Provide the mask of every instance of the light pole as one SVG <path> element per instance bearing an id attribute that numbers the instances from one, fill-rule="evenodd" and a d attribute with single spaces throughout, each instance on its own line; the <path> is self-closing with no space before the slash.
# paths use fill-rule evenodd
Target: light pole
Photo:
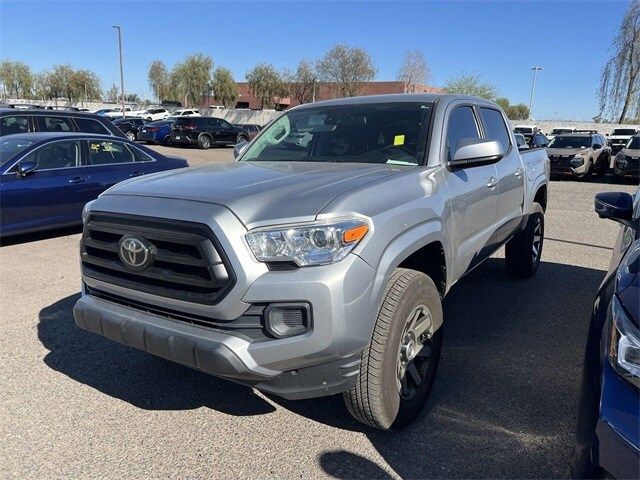
<path id="1" fill-rule="evenodd" d="M 120 68 L 121 90 L 121 103 L 122 113 L 123 119 L 125 116 L 125 94 L 124 85 L 123 62 L 122 49 L 121 30 L 121 26 L 112 25 L 111 28 L 117 29 L 118 35 L 119 61 Z"/>
<path id="2" fill-rule="evenodd" d="M 535 88 L 537 73 L 538 71 L 542 71 L 544 67 L 540 66 L 534 66 L 530 68 L 533 72 L 533 79 L 530 98 L 529 107 L 529 118 L 532 118 L 531 112 L 532 112 L 533 101 Z"/>

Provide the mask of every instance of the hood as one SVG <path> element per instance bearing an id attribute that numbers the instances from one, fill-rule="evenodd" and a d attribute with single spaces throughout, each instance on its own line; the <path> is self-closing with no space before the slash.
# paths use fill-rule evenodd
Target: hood
<path id="1" fill-rule="evenodd" d="M 557 156 L 572 155 L 585 154 L 589 152 L 590 148 L 547 148 L 547 156 Z"/>
<path id="2" fill-rule="evenodd" d="M 632 149 L 624 148 L 619 152 L 622 154 L 629 157 L 635 158 L 640 157 L 640 149 Z"/>
<path id="3" fill-rule="evenodd" d="M 104 195 L 140 196 L 188 200 L 223 205 L 229 208 L 246 225 L 280 219 L 315 216 L 330 202 L 339 195 L 366 184 L 406 170 L 407 167 L 382 164 L 375 164 L 296 162 L 261 162 L 224 163 L 164 172 L 138 178 L 118 184 L 107 191 Z"/>

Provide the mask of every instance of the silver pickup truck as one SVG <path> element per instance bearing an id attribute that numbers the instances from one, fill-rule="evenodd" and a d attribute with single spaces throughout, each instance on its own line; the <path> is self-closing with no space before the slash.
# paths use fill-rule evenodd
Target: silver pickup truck
<path id="1" fill-rule="evenodd" d="M 519 278 L 535 274 L 541 258 L 550 164 L 543 148 L 519 152 L 503 112 L 493 103 L 470 96 L 401 94 L 335 100 L 305 105 L 287 111 L 242 149 L 236 161 L 157 174 L 120 183 L 86 206 L 81 246 L 82 294 L 73 311 L 77 326 L 170 360 L 292 400 L 342 393 L 349 411 L 359 420 L 380 429 L 400 428 L 418 416 L 433 386 L 442 346 L 443 315 L 441 300 L 460 278 L 505 244 L 507 272 Z"/>

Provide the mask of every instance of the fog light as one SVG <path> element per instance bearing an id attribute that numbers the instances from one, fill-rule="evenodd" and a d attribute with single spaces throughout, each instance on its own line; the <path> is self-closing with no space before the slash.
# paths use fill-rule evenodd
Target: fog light
<path id="1" fill-rule="evenodd" d="M 272 304 L 268 305 L 264 312 L 265 328 L 269 334 L 277 338 L 283 338 L 301 334 L 307 331 L 310 326 L 310 306 L 305 303 L 294 304 L 289 303 L 285 304 Z"/>

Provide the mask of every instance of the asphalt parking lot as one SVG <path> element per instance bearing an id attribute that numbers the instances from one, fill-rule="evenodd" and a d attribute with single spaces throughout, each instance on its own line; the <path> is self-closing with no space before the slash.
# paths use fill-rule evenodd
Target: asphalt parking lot
<path id="1" fill-rule="evenodd" d="M 327 476 L 350 478 L 566 477 L 573 438 L 582 358 L 592 301 L 607 268 L 617 230 L 615 223 L 598 219 L 592 209 L 594 193 L 609 190 L 636 191 L 633 185 L 618 185 L 608 179 L 600 182 L 553 181 L 550 188 L 543 262 L 536 277 L 521 282 L 509 279 L 499 253 L 459 283 L 445 299 L 445 343 L 440 368 L 428 407 L 418 422 L 401 432 L 387 433 L 365 428 L 348 415 L 339 397 L 291 402 L 268 396 L 123 346 L 75 327 L 71 311 L 79 292 L 78 229 L 19 238 L 0 248 L 2 275 L 0 322 L 0 478 L 86 477 L 180 477 L 303 478 Z M 168 154 L 186 156 L 192 165 L 232 159 L 232 149 L 201 150 L 154 147 Z"/>

